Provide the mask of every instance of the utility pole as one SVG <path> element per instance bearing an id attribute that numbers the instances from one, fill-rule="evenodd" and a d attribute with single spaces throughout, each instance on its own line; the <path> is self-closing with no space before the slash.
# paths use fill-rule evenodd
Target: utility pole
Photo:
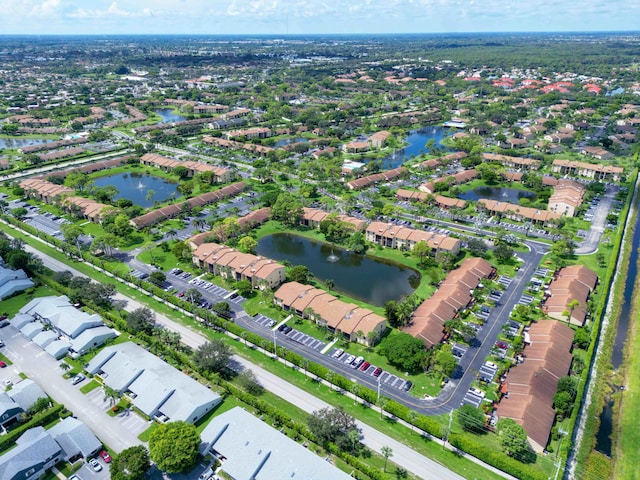
<path id="1" fill-rule="evenodd" d="M 277 349 L 276 334 L 276 330 L 272 330 L 273 336 L 274 354 L 277 358 Z"/>
<path id="2" fill-rule="evenodd" d="M 381 379 L 379 375 L 377 383 L 377 402 L 379 405 L 381 393 Z"/>

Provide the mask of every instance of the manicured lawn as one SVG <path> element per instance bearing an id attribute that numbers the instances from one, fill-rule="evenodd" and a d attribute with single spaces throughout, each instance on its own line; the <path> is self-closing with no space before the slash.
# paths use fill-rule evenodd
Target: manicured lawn
<path id="1" fill-rule="evenodd" d="M 101 384 L 94 379 L 91 379 L 89 383 L 86 384 L 80 388 L 81 393 L 86 394 L 102 386 L 101 385 Z"/>
<path id="2" fill-rule="evenodd" d="M 143 442 L 148 442 L 151 434 L 154 430 L 158 428 L 159 424 L 155 422 L 154 422 L 145 430 L 143 432 L 139 434 L 137 438 Z"/>
<path id="3" fill-rule="evenodd" d="M 0 311 L 11 318 L 25 305 L 34 298 L 45 297 L 43 296 L 59 295 L 57 292 L 46 286 L 39 286 L 28 293 L 24 292 L 2 301 L 0 305 Z"/>

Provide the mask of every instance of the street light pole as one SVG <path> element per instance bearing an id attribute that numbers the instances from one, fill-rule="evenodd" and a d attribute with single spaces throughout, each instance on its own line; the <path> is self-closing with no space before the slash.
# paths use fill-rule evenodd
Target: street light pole
<path id="1" fill-rule="evenodd" d="M 276 330 L 274 330 L 272 331 L 273 335 L 274 353 L 274 354 L 277 358 L 277 351 L 276 334 Z"/>
<path id="2" fill-rule="evenodd" d="M 447 445 L 448 438 L 451 428 L 452 420 L 453 410 L 450 410 L 449 415 L 449 421 L 447 429 L 446 434 L 443 439 L 443 451 L 446 447 L 446 443 Z"/>
<path id="3" fill-rule="evenodd" d="M 381 393 L 381 379 L 379 375 L 377 383 L 377 402 L 379 405 Z"/>

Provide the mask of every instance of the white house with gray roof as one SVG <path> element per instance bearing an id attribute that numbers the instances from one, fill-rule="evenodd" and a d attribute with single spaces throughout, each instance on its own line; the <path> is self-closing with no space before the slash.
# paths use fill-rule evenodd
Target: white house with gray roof
<path id="1" fill-rule="evenodd" d="M 128 342 L 104 348 L 90 361 L 86 369 L 89 373 L 100 377 L 107 386 L 128 396 L 136 407 L 151 418 L 156 418 L 162 421 L 183 421 L 194 423 L 221 402 L 221 397 L 217 394 L 134 343 Z"/>
<path id="2" fill-rule="evenodd" d="M 23 270 L 13 270 L 0 266 L 0 301 L 11 296 L 16 293 L 23 291 L 30 287 L 34 286 L 34 282 L 29 278 Z"/>
<path id="3" fill-rule="evenodd" d="M 213 418 L 201 434 L 202 442 L 200 452 L 204 455 L 211 453 L 221 461 L 221 470 L 235 480 L 347 480 L 351 477 L 304 447 L 238 406 Z"/>
<path id="4" fill-rule="evenodd" d="M 103 445 L 85 424 L 69 416 L 46 431 L 43 427 L 35 427 L 28 430 L 16 440 L 16 447 L 0 456 L 0 480 L 32 480 L 39 479 L 52 467 L 63 460 L 72 462 L 82 457 L 86 458 L 95 455 Z"/>
<path id="5" fill-rule="evenodd" d="M 12 319 L 12 324 L 31 340 L 56 359 L 60 359 L 69 353 L 81 355 L 93 348 L 101 346 L 109 339 L 117 336 L 116 332 L 110 328 L 105 326 L 100 316 L 96 314 L 89 314 L 77 308 L 71 304 L 66 296 L 50 296 L 35 298 L 25 305 Z"/>

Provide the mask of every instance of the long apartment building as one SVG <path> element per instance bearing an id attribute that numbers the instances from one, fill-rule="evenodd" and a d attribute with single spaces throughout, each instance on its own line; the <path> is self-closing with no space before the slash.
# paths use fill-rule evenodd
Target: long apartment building
<path id="1" fill-rule="evenodd" d="M 293 312 L 299 316 L 310 318 L 322 327 L 327 327 L 328 331 L 342 336 L 350 341 L 354 341 L 371 346 L 377 342 L 386 328 L 386 319 L 370 310 L 354 304 L 344 302 L 329 294 L 323 290 L 296 282 L 288 282 L 281 286 L 274 294 L 274 303 L 285 310 Z"/>
<path id="2" fill-rule="evenodd" d="M 188 161 L 182 161 L 166 157 L 157 154 L 147 153 L 141 157 L 141 163 L 145 165 L 151 165 L 166 171 L 170 171 L 181 166 L 187 168 L 189 172 L 189 176 L 193 176 L 197 173 L 214 172 L 216 183 L 229 183 L 233 178 L 232 171 L 229 169 L 200 162 Z"/>
<path id="3" fill-rule="evenodd" d="M 624 168 L 611 165 L 594 164 L 570 160 L 556 159 L 552 165 L 552 172 L 564 175 L 580 176 L 596 180 L 614 181 L 619 182 L 624 172 Z"/>
<path id="4" fill-rule="evenodd" d="M 598 277 L 596 273 L 582 265 L 567 266 L 558 271 L 547 290 L 542 310 L 551 318 L 559 320 L 567 320 L 574 325 L 581 326 L 585 324 L 588 316 L 587 300 L 597 285 Z"/>
<path id="5" fill-rule="evenodd" d="M 556 392 L 559 379 L 568 374 L 572 360 L 571 352 L 574 334 L 573 330 L 560 322 L 552 320 L 543 320 L 532 324 L 525 336 L 525 346 L 522 356 L 525 361 L 511 368 L 501 389 L 505 393 L 498 406 L 496 413 L 499 418 L 510 418 L 524 428 L 531 446 L 537 453 L 542 453 L 547 445 L 556 415 L 553 405 L 553 398 Z"/>
<path id="6" fill-rule="evenodd" d="M 442 209 L 448 209 L 453 207 L 463 209 L 465 208 L 467 204 L 464 200 L 455 198 L 447 197 L 440 195 L 434 195 L 423 192 L 415 191 L 404 189 L 398 189 L 396 192 L 396 199 L 404 201 L 413 201 L 424 202 L 428 200 L 430 196 L 438 207 Z"/>
<path id="7" fill-rule="evenodd" d="M 316 228 L 318 228 L 321 222 L 331 215 L 330 213 L 319 209 L 304 207 L 301 219 L 301 223 L 305 226 Z M 357 231 L 363 232 L 367 225 L 367 221 L 357 218 L 340 214 L 335 217 L 340 221 L 345 222 L 352 226 Z"/>
<path id="8" fill-rule="evenodd" d="M 265 287 L 276 288 L 286 280 L 286 267 L 273 260 L 247 253 L 243 253 L 233 248 L 215 243 L 203 243 L 192 252 L 192 260 L 195 265 L 211 273 L 236 281 L 249 280 L 254 288 L 264 289 Z"/>
<path id="9" fill-rule="evenodd" d="M 495 270 L 486 260 L 479 258 L 466 258 L 458 268 L 450 272 L 435 293 L 418 307 L 413 314 L 410 323 L 403 331 L 423 341 L 426 348 L 431 348 L 442 340 L 444 333 L 444 323 L 457 317 L 459 311 L 467 307 L 472 300 L 472 292 L 484 279 L 493 275 Z"/>
<path id="10" fill-rule="evenodd" d="M 552 211 L 539 209 L 531 207 L 526 207 L 515 204 L 487 199 L 480 199 L 477 203 L 491 215 L 500 215 L 515 221 L 529 221 L 535 224 L 546 225 L 551 221 L 561 218 L 564 215 Z"/>
<path id="11" fill-rule="evenodd" d="M 408 170 L 404 167 L 399 167 L 397 168 L 374 174 L 363 177 L 347 182 L 347 187 L 351 190 L 356 190 L 364 188 L 379 182 L 387 182 L 395 179 L 408 172 Z"/>
<path id="12" fill-rule="evenodd" d="M 419 190 L 431 194 L 435 193 L 435 184 L 443 182 L 449 183 L 452 185 L 456 185 L 463 184 L 469 182 L 474 179 L 478 176 L 477 170 L 473 169 L 469 169 L 455 174 L 444 177 L 438 178 L 426 183 L 419 186 Z"/>
<path id="13" fill-rule="evenodd" d="M 397 225 L 380 222 L 373 222 L 366 228 L 366 237 L 367 241 L 373 242 L 384 247 L 407 250 L 412 250 L 418 242 L 424 241 L 429 245 L 434 256 L 442 252 L 452 253 L 456 255 L 460 252 L 461 246 L 460 240 L 446 235 L 433 232 L 425 231 Z"/>

